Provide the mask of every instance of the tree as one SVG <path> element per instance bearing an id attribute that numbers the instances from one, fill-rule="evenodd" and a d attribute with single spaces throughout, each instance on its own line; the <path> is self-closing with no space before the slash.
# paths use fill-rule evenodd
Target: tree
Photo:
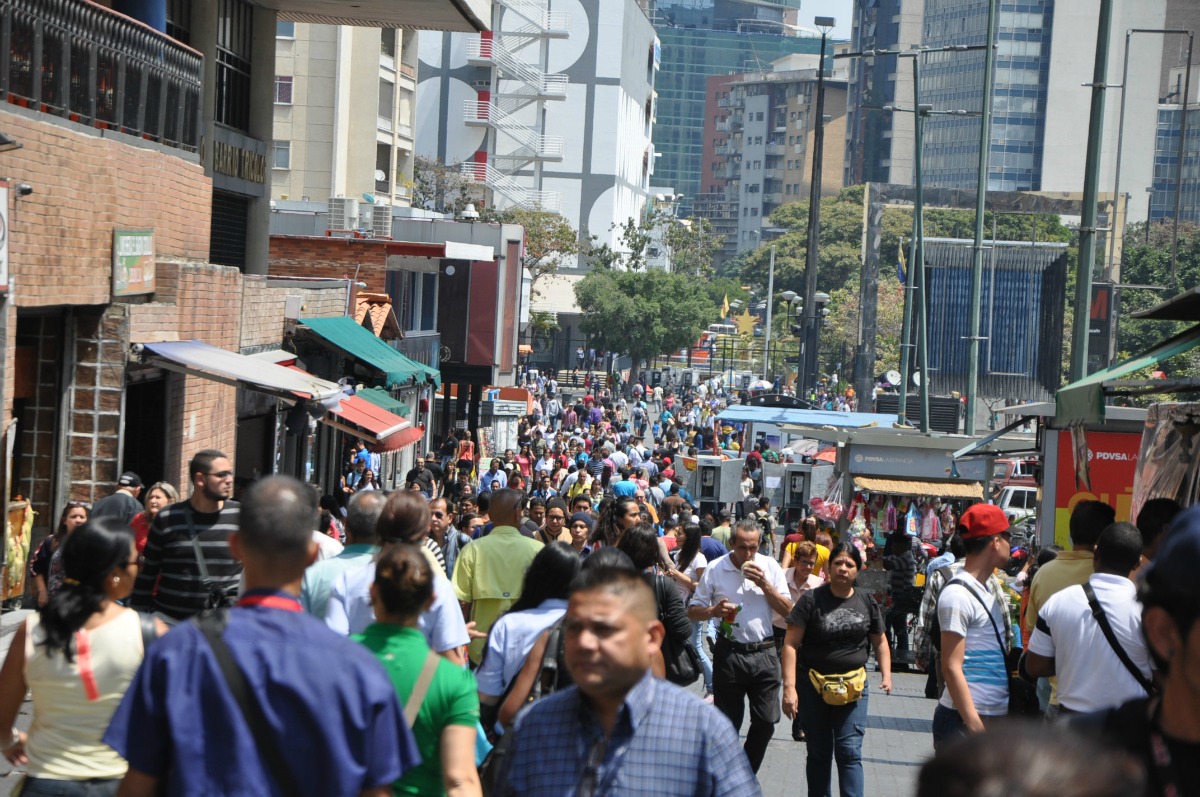
<path id="1" fill-rule="evenodd" d="M 587 254 L 593 266 L 610 270 L 619 266 L 630 271 L 638 271 L 647 267 L 651 248 L 663 248 L 663 256 L 673 272 L 704 278 L 712 277 L 714 256 L 723 244 L 724 237 L 714 234 L 708 219 L 678 219 L 669 211 L 649 211 L 640 221 L 632 217 L 619 224 L 614 224 L 611 229 L 618 231 L 619 246 L 615 248 L 606 243 L 599 243 L 594 235 Z"/>
<path id="2" fill-rule="evenodd" d="M 575 287 L 576 298 L 582 314 L 581 330 L 602 349 L 630 355 L 635 370 L 644 361 L 661 354 L 680 349 L 695 342 L 704 328 L 719 312 L 699 281 L 688 275 L 653 269 L 640 272 L 609 270 L 596 270 L 584 277 Z"/>
<path id="3" fill-rule="evenodd" d="M 413 207 L 456 216 L 462 212 L 468 203 L 481 201 L 482 195 L 478 187 L 462 174 L 458 164 L 448 165 L 438 160 L 417 156 L 414 161 L 413 180 L 408 185 L 411 192 L 411 202 Z"/>
<path id="4" fill-rule="evenodd" d="M 554 333 L 560 331 L 560 326 L 554 313 L 543 311 L 531 311 L 528 329 L 531 345 L 548 344 L 552 339 Z"/>
<path id="5" fill-rule="evenodd" d="M 511 208 L 486 214 L 487 220 L 519 225 L 524 228 L 524 244 L 521 263 L 531 276 L 531 296 L 538 296 L 537 283 L 542 277 L 556 272 L 563 263 L 578 255 L 581 249 L 578 234 L 566 218 L 556 212 Z"/>
<path id="6" fill-rule="evenodd" d="M 820 336 L 820 353 L 823 371 L 832 372 L 838 362 L 843 362 L 843 372 L 847 362 L 847 353 L 854 353 L 858 347 L 860 316 L 860 293 L 857 281 L 832 292 L 828 315 Z M 876 339 L 876 363 L 872 372 L 877 373 L 900 368 L 900 345 L 903 317 L 904 289 L 894 274 L 883 274 L 879 281 Z"/>

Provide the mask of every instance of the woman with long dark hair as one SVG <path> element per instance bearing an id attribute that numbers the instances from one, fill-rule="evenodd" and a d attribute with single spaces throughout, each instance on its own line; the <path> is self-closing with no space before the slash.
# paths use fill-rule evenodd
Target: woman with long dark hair
<path id="1" fill-rule="evenodd" d="M 509 687 L 523 665 L 531 649 L 541 633 L 562 618 L 566 611 L 568 588 L 580 568 L 581 557 L 570 544 L 555 541 L 546 545 L 535 556 L 526 572 L 520 597 L 496 622 L 490 630 L 481 665 L 476 672 L 476 680 L 485 705 L 494 705 Z"/>
<path id="2" fill-rule="evenodd" d="M 840 543 L 831 550 L 829 562 L 830 581 L 802 595 L 787 618 L 788 627 L 783 648 L 782 669 L 784 683 L 782 703 L 783 712 L 791 719 L 800 713 L 808 747 L 806 770 L 809 797 L 823 797 L 829 793 L 832 774 L 831 757 L 837 761 L 839 786 L 843 797 L 863 797 L 864 787 L 861 748 L 867 722 L 868 687 L 866 669 L 869 645 L 873 648 L 882 678 L 880 686 L 887 694 L 891 692 L 890 652 L 884 634 L 884 622 L 878 605 L 869 594 L 854 587 L 863 565 L 861 552 L 851 543 Z"/>
<path id="3" fill-rule="evenodd" d="M 674 580 L 679 587 L 685 608 L 696 588 L 709 562 L 700 550 L 701 530 L 699 525 L 689 523 L 681 527 L 681 541 L 679 546 L 673 553 L 675 566 L 666 572 Z M 705 702 L 711 702 L 713 693 L 713 664 L 704 648 L 703 639 L 705 622 L 691 620 L 690 644 L 697 653 L 701 662 L 706 693 Z"/>
<path id="4" fill-rule="evenodd" d="M 33 578 L 38 608 L 46 605 L 52 593 L 56 591 L 62 581 L 61 562 L 54 556 L 63 543 L 73 531 L 87 522 L 90 514 L 90 505 L 80 501 L 69 501 L 64 507 L 54 533 L 43 540 L 29 560 L 29 571 Z"/>
<path id="5" fill-rule="evenodd" d="M 17 630 L 0 674 L 0 727 L 12 727 L 28 688 L 32 694 L 34 721 L 28 734 L 16 732 L 0 749 L 14 766 L 25 766 L 27 774 L 21 795 L 114 795 L 128 764 L 100 740 L 143 658 L 145 633 L 139 614 L 117 603 L 131 594 L 139 566 L 134 534 L 128 525 L 112 518 L 98 518 L 73 531 L 60 546 L 64 582 L 37 614 L 30 616 Z M 154 632 L 166 631 L 159 623 Z"/>
<path id="6" fill-rule="evenodd" d="M 609 546 L 616 546 L 625 531 L 641 521 L 641 510 L 635 498 L 627 496 L 614 498 L 604 501 L 600 507 L 599 518 L 591 538 L 592 544 L 599 543 Z"/>
<path id="7" fill-rule="evenodd" d="M 376 621 L 353 638 L 369 649 L 387 670 L 402 705 L 407 704 L 427 666 L 432 668 L 432 678 L 412 726 L 423 763 L 409 770 L 392 786 L 395 795 L 445 795 L 452 784 L 460 795 L 481 795 L 475 759 L 476 726 L 479 719 L 479 704 L 473 679 L 467 670 L 432 652 L 418 625 L 421 615 L 434 601 L 434 570 L 417 546 L 395 542 L 385 547 L 375 565 L 375 579 L 369 591 Z"/>

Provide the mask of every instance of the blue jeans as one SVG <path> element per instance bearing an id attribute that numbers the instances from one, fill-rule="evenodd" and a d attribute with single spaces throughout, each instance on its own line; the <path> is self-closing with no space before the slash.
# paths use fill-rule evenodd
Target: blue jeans
<path id="1" fill-rule="evenodd" d="M 23 797 L 114 797 L 117 792 L 121 779 L 63 780 L 45 778 L 27 777 L 20 792 Z"/>
<path id="2" fill-rule="evenodd" d="M 801 672 L 797 678 L 798 701 L 807 742 L 806 773 L 809 797 L 831 797 L 832 759 L 836 759 L 841 797 L 864 797 L 864 778 L 861 757 L 861 750 L 867 722 L 869 692 L 865 687 L 861 698 L 853 703 L 842 706 L 827 705 L 808 680 L 807 672 Z"/>
<path id="3" fill-rule="evenodd" d="M 704 629 L 707 624 L 701 621 L 692 621 L 692 634 L 690 642 L 700 659 L 706 693 L 711 693 L 713 689 L 713 667 L 704 645 Z"/>
<path id="4" fill-rule="evenodd" d="M 936 752 L 944 744 L 967 735 L 965 725 L 960 715 L 956 710 L 950 709 L 939 703 L 936 707 L 932 722 L 933 745 Z"/>

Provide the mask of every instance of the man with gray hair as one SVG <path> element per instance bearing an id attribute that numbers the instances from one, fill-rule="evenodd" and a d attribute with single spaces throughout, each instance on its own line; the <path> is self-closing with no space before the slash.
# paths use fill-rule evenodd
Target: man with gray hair
<path id="1" fill-rule="evenodd" d="M 379 551 L 376 529 L 386 498 L 385 494 L 380 491 L 369 491 L 353 494 L 347 505 L 347 515 L 345 525 L 346 545 L 342 553 L 332 558 L 316 562 L 305 571 L 300 597 L 304 609 L 317 618 L 324 619 L 327 603 L 334 583 L 342 573 L 369 564 Z"/>
<path id="2" fill-rule="evenodd" d="M 236 608 L 180 625 L 151 645 L 103 740 L 130 763 L 119 793 L 128 797 L 149 797 L 161 793 L 181 795 L 305 794 L 387 797 L 395 781 L 421 760 L 389 676 L 368 649 L 337 635 L 302 610 L 298 597 L 304 572 L 318 552 L 310 534 L 317 521 L 317 497 L 310 487 L 290 477 L 273 475 L 250 486 L 241 505 L 240 526 L 228 539 L 232 555 L 244 565 L 245 591 Z M 337 677 L 329 677 L 329 662 L 337 662 Z"/>

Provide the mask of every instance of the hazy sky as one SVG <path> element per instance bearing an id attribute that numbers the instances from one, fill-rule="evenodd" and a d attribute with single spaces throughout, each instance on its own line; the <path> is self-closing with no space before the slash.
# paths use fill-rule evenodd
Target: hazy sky
<path id="1" fill-rule="evenodd" d="M 800 25 L 811 26 L 815 16 L 832 16 L 837 21 L 837 25 L 830 34 L 835 38 L 849 40 L 851 33 L 852 11 L 851 0 L 803 0 L 798 20 Z"/>

